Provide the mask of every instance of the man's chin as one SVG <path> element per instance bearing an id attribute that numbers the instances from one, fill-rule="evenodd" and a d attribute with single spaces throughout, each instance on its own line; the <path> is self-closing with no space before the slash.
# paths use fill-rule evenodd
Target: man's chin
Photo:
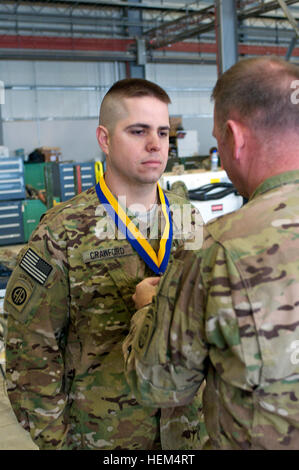
<path id="1" fill-rule="evenodd" d="M 147 175 L 141 176 L 137 178 L 140 184 L 154 184 L 158 182 L 163 173 L 159 172 L 160 173 L 149 175 Z"/>
<path id="2" fill-rule="evenodd" d="M 138 182 L 139 184 L 146 185 L 152 185 L 157 183 L 158 182 L 160 177 L 156 178 L 149 178 L 139 179 Z"/>

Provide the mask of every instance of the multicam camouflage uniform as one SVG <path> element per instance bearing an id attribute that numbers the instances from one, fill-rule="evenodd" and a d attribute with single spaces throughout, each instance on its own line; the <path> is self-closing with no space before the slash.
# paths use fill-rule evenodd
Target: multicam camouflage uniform
<path id="1" fill-rule="evenodd" d="M 8 394 L 17 418 L 24 428 L 30 431 L 32 438 L 41 449 L 152 449 L 159 448 L 186 449 L 198 446 L 198 402 L 185 408 L 165 410 L 146 408 L 137 403 L 126 382 L 123 370 L 122 342 L 129 330 L 130 319 L 135 310 L 132 298 L 136 284 L 145 277 L 154 275 L 120 232 L 116 234 L 117 239 L 110 239 L 116 227 L 98 201 L 95 189 L 91 188 L 73 199 L 59 205 L 47 212 L 26 248 L 19 255 L 18 264 L 11 277 L 6 291 L 5 310 L 9 313 L 7 343 L 7 368 Z M 170 205 L 187 203 L 181 197 L 166 192 Z M 156 251 L 160 242 L 157 238 L 149 241 Z M 173 239 L 173 252 L 184 241 Z"/>
<path id="2" fill-rule="evenodd" d="M 209 439 L 204 449 L 299 449 L 299 207 L 299 170 L 281 174 L 264 181 L 243 208 L 209 223 L 204 230 L 203 248 L 195 252 L 177 252 L 160 282 L 159 291 L 152 304 L 143 308 L 133 316 L 131 332 L 124 344 L 127 378 L 137 398 L 147 405 L 174 406 L 185 404 L 193 397 L 205 376 L 207 380 L 203 401 L 203 409 Z"/>

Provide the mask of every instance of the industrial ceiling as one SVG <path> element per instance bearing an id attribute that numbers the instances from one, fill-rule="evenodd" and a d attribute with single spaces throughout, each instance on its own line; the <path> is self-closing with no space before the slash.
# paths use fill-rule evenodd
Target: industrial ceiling
<path id="1" fill-rule="evenodd" d="M 188 0 L 157 0 L 145 1 L 131 0 L 116 1 L 67 0 L 63 1 L 51 0 L 38 1 L 26 0 L 13 1 L 0 0 L 0 59 L 113 60 L 132 61 L 138 59 L 138 53 L 143 50 L 145 62 L 215 63 L 217 35 L 217 16 L 214 1 Z M 289 0 L 262 0 L 258 1 L 246 0 L 234 1 L 236 7 L 237 21 L 238 51 L 240 56 L 274 54 L 284 56 L 295 62 L 299 61 L 299 46 L 297 48 L 299 12 L 299 1 Z"/>

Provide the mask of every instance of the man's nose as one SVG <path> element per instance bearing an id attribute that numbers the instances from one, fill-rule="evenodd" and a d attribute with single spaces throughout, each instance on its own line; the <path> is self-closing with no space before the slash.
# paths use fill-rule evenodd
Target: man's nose
<path id="1" fill-rule="evenodd" d="M 149 135 L 147 141 L 146 145 L 147 151 L 152 152 L 160 150 L 161 145 L 160 142 L 160 137 L 156 134 L 154 133 Z"/>

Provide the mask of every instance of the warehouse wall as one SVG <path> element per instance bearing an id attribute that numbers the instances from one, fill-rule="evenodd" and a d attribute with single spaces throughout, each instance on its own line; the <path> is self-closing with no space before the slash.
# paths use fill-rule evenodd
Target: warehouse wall
<path id="1" fill-rule="evenodd" d="M 157 64 L 148 64 L 146 67 L 146 75 L 148 79 L 156 82 L 161 86 L 166 89 L 172 101 L 169 109 L 171 115 L 181 115 L 184 129 L 189 130 L 197 130 L 198 136 L 198 155 L 208 155 L 210 146 L 218 145 L 212 135 L 213 125 L 213 104 L 210 99 L 211 93 L 217 79 L 217 67 L 212 65 L 205 65 Z"/>
<path id="2" fill-rule="evenodd" d="M 125 64 L 112 62 L 65 62 L 43 61 L 0 61 L 0 78 L 5 84 L 5 104 L 1 106 L 3 125 L 4 143 L 12 153 L 19 148 L 24 148 L 27 155 L 35 148 L 41 146 L 53 146 L 61 148 L 63 161 L 71 160 L 80 161 L 97 160 L 103 158 L 95 137 L 100 103 L 104 95 L 113 82 L 125 77 Z M 215 66 L 160 64 L 146 64 L 146 78 L 159 84 L 166 89 L 172 100 L 170 107 L 170 115 L 182 115 L 184 128 L 198 130 L 198 154 L 206 155 L 210 146 L 215 145 L 215 141 L 212 136 L 212 118 L 213 106 L 210 100 L 210 94 L 216 79 L 217 72 Z"/>
<path id="3" fill-rule="evenodd" d="M 113 82 L 125 76 L 125 68 L 124 64 L 109 62 L 83 62 L 17 61 L 0 61 L 0 79 L 5 83 L 5 103 L 2 108 L 4 143 L 12 154 L 16 148 L 24 148 L 27 154 L 37 147 L 42 146 L 53 146 L 61 148 L 63 160 L 87 161 L 93 159 L 102 159 L 102 154 L 97 143 L 95 133 L 98 122 L 99 106 L 104 95 Z"/>
<path id="4" fill-rule="evenodd" d="M 87 119 L 83 120 L 70 120 L 40 121 L 39 123 L 34 121 L 26 121 L 10 122 L 4 123 L 4 144 L 12 151 L 18 148 L 24 148 L 26 153 L 30 153 L 33 149 L 42 145 L 61 148 L 62 156 L 63 161 L 73 160 L 83 162 L 93 160 L 103 160 L 103 156 L 96 139 L 96 128 L 98 124 L 98 119 Z"/>

